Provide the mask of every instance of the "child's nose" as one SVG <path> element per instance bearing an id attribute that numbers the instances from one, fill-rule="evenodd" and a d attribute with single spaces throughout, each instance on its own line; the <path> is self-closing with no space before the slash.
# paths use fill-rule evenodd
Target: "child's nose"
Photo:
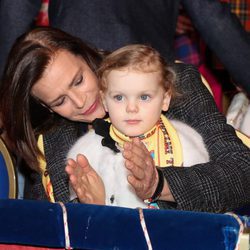
<path id="1" fill-rule="evenodd" d="M 135 112 L 138 112 L 138 106 L 136 102 L 132 101 L 128 102 L 126 109 L 126 110 L 128 113 L 133 112 L 131 113 Z"/>

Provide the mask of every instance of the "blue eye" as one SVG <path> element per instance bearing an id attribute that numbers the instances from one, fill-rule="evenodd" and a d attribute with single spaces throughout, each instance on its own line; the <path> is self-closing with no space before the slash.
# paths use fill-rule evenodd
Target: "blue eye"
<path id="1" fill-rule="evenodd" d="M 114 99 L 118 101 L 122 101 L 123 100 L 123 96 L 121 95 L 116 95 L 115 94 Z"/>
<path id="2" fill-rule="evenodd" d="M 141 95 L 140 99 L 141 97 L 141 100 L 146 101 L 150 99 L 150 96 L 148 95 Z"/>

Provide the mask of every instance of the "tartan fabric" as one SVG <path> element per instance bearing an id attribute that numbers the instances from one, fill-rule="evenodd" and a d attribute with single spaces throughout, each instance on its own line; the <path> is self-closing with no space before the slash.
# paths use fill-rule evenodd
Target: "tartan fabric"
<path id="1" fill-rule="evenodd" d="M 201 63 L 201 58 L 199 48 L 197 41 L 197 35 L 193 36 L 186 34 L 182 34 L 184 35 L 176 35 L 175 40 L 174 47 L 175 53 L 175 57 L 177 60 L 181 60 L 183 62 L 187 64 L 191 64 L 196 66 L 197 68 Z"/>
<path id="2" fill-rule="evenodd" d="M 230 6 L 231 12 L 237 15 L 240 21 L 247 32 L 250 32 L 250 0 L 221 0 L 221 2 L 226 3 L 228 3 Z"/>
<path id="3" fill-rule="evenodd" d="M 177 35 L 175 41 L 175 55 L 176 59 L 183 61 L 183 62 L 192 64 L 198 67 L 203 63 L 204 63 L 203 67 L 208 69 L 209 68 L 219 70 L 225 70 L 225 67 L 215 55 L 214 53 L 207 48 L 206 50 L 210 53 L 205 53 L 205 49 L 203 52 L 201 46 L 206 47 L 203 41 L 199 37 L 199 35 L 195 30 L 193 35 L 187 34 L 181 35 Z M 232 13 L 236 14 L 244 28 L 248 33 L 250 30 L 250 0 L 219 0 L 223 3 L 227 4 L 230 7 L 228 8 Z M 222 102 L 222 88 L 223 84 L 218 82 L 220 81 L 212 74 L 212 70 L 210 75 L 215 80 L 212 82 L 208 81 L 212 90 L 213 91 L 216 103 L 221 112 L 223 111 Z"/>
<path id="4" fill-rule="evenodd" d="M 175 69 L 177 73 L 177 87 L 180 93 L 186 94 L 181 96 L 173 103 L 169 112 L 167 112 L 167 117 L 184 121 L 198 131 L 203 137 L 209 153 L 211 161 L 207 163 L 188 168 L 177 168 L 169 167 L 164 170 L 164 175 L 169 185 L 177 204 L 171 204 L 163 201 L 159 204 L 161 208 L 174 208 L 186 210 L 207 211 L 220 212 L 229 211 L 235 208 L 240 207 L 250 202 L 250 191 L 249 187 L 250 179 L 250 150 L 244 146 L 235 135 L 234 129 L 226 123 L 225 117 L 219 113 L 214 102 L 212 97 L 204 85 L 200 82 L 200 74 L 194 66 L 182 64 L 176 64 Z M 68 181 L 64 173 L 65 163 L 65 156 L 68 148 L 76 139 L 76 135 L 77 125 L 70 123 L 65 125 L 52 133 L 44 137 L 47 163 L 47 167 L 53 184 L 56 201 L 61 201 L 66 202 L 69 200 L 68 193 Z M 43 198 L 44 191 L 39 183 L 36 183 L 41 189 L 29 187 L 30 196 Z"/>
<path id="5" fill-rule="evenodd" d="M 202 54 L 201 56 L 199 45 L 200 47 L 200 39 L 198 34 L 195 30 L 194 34 L 192 34 L 176 35 L 175 40 L 175 58 L 181 60 L 186 63 L 192 64 L 196 66 L 199 66 L 202 60 Z M 250 0 L 219 0 L 223 3 L 227 3 L 229 6 L 232 13 L 236 14 L 240 21 L 243 26 L 247 32 L 250 32 Z"/>

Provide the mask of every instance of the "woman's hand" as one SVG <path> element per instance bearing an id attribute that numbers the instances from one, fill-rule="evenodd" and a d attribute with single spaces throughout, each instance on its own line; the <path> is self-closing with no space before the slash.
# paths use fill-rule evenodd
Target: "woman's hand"
<path id="1" fill-rule="evenodd" d="M 125 142 L 124 147 L 123 155 L 125 159 L 125 165 L 127 169 L 132 173 L 128 175 L 128 182 L 132 185 L 136 192 L 137 196 L 143 200 L 150 198 L 153 194 L 157 186 L 158 182 L 158 176 L 157 171 L 155 167 L 154 162 L 148 151 L 141 141 L 137 137 L 130 142 Z"/>
<path id="2" fill-rule="evenodd" d="M 159 179 L 157 171 L 153 160 L 150 154 L 145 146 L 138 138 L 134 138 L 131 142 L 126 142 L 124 145 L 123 157 L 125 158 L 125 165 L 128 170 L 132 173 L 128 175 L 128 181 L 132 186 L 135 190 L 138 197 L 143 200 L 151 198 L 155 191 L 158 184 Z M 160 197 L 161 200 L 174 201 L 174 199 L 171 193 L 166 180 L 164 178 L 164 185 L 163 190 Z"/>
<path id="3" fill-rule="evenodd" d="M 69 159 L 66 166 L 65 170 L 69 176 L 70 183 L 77 196 L 81 203 L 104 205 L 105 203 L 105 188 L 103 182 L 101 178 L 97 173 L 89 164 L 87 158 L 83 155 L 78 155 L 76 161 Z"/>

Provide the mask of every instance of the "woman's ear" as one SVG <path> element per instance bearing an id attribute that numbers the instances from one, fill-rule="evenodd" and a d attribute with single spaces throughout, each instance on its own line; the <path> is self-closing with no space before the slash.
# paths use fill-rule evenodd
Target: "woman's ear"
<path id="1" fill-rule="evenodd" d="M 171 98 L 171 95 L 169 91 L 166 91 L 164 94 L 164 96 L 162 106 L 162 111 L 167 111 L 169 107 Z"/>
<path id="2" fill-rule="evenodd" d="M 106 101 L 104 92 L 102 91 L 100 91 L 101 100 L 103 104 L 105 111 L 108 112 L 108 109 Z"/>

